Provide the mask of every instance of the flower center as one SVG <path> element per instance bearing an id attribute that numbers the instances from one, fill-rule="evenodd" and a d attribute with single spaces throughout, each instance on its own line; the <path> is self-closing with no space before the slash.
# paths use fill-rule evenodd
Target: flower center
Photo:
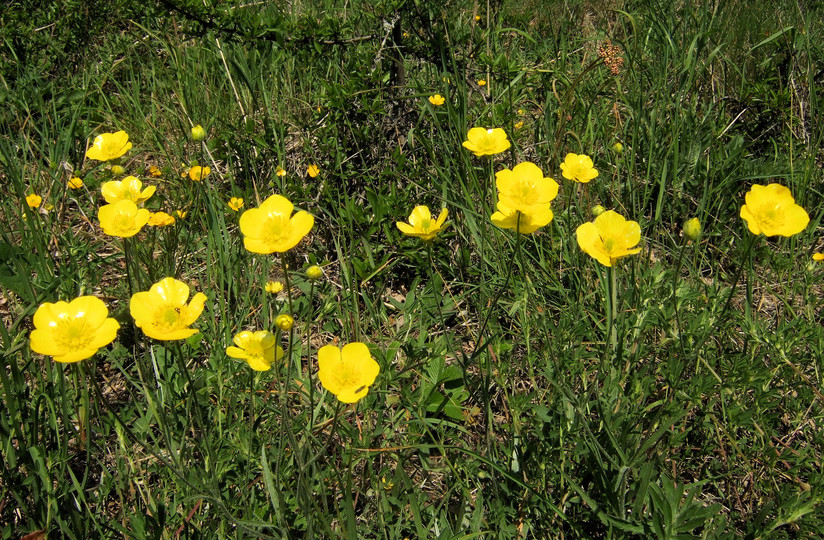
<path id="1" fill-rule="evenodd" d="M 124 233 L 131 231 L 132 228 L 134 228 L 134 220 L 131 216 L 124 214 L 119 214 L 114 221 L 115 228 L 117 232 Z"/>
<path id="2" fill-rule="evenodd" d="M 84 349 L 92 341 L 94 334 L 85 321 L 81 319 L 74 318 L 58 322 L 58 326 L 57 330 L 54 334 L 56 340 L 60 346 L 66 350 L 73 350 Z"/>
<path id="3" fill-rule="evenodd" d="M 181 327 L 180 321 L 181 313 L 181 307 L 169 305 L 158 309 L 153 325 L 161 332 L 170 332 Z"/>
<path id="4" fill-rule="evenodd" d="M 429 231 L 431 227 L 431 219 L 427 218 L 428 219 L 422 219 L 419 225 L 421 230 L 425 232 Z"/>
<path id="5" fill-rule="evenodd" d="M 284 242 L 288 238 L 291 231 L 291 225 L 288 217 L 277 213 L 271 213 L 263 223 L 261 230 L 261 240 L 268 244 L 276 244 Z"/>

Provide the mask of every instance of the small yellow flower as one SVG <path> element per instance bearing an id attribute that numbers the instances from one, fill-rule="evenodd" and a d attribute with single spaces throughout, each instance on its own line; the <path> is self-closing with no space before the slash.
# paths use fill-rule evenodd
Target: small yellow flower
<path id="1" fill-rule="evenodd" d="M 445 208 L 442 209 L 437 219 L 433 220 L 428 206 L 419 205 L 414 208 L 408 219 L 408 223 L 402 222 L 396 222 L 396 226 L 404 235 L 421 238 L 425 242 L 431 242 L 444 228 L 444 224 L 448 215 L 448 210 Z"/>
<path id="2" fill-rule="evenodd" d="M 697 242 L 701 235 L 701 223 L 697 217 L 693 217 L 693 218 L 686 221 L 683 226 L 683 233 L 686 238 L 690 241 Z"/>
<path id="3" fill-rule="evenodd" d="M 190 289 L 185 283 L 171 277 L 167 277 L 152 285 L 149 291 L 135 293 L 131 298 L 129 308 L 136 325 L 149 337 L 159 340 L 174 340 L 185 339 L 195 334 L 199 331 L 190 327 L 202 313 L 207 298 L 203 293 L 197 292 L 187 305 Z"/>
<path id="4" fill-rule="evenodd" d="M 561 165 L 562 174 L 564 178 L 582 183 L 587 183 L 598 176 L 598 171 L 594 168 L 592 160 L 589 156 L 570 153 L 566 155 L 565 160 Z"/>
<path id="5" fill-rule="evenodd" d="M 338 400 L 344 403 L 354 403 L 366 396 L 369 388 L 374 382 L 380 370 L 378 363 L 373 359 L 365 343 L 355 342 L 346 345 L 341 349 L 334 345 L 327 345 L 318 350 L 318 376 L 324 388 L 336 396 Z"/>
<path id="6" fill-rule="evenodd" d="M 244 236 L 244 245 L 247 250 L 254 253 L 263 254 L 280 253 L 285 252 L 297 245 L 311 230 L 314 224 L 314 216 L 304 211 L 299 211 L 292 216 L 293 204 L 286 198 L 280 195 L 271 195 L 257 208 L 253 208 L 246 211 L 240 217 L 239 224 L 241 231 Z"/>
<path id="7" fill-rule="evenodd" d="M 141 181 L 137 178 L 133 176 L 129 176 L 120 181 L 111 181 L 104 183 L 101 187 L 101 193 L 108 204 L 113 204 L 125 200 L 131 201 L 136 204 L 140 204 L 146 201 L 156 192 L 156 186 L 149 186 L 144 189 Z"/>
<path id="8" fill-rule="evenodd" d="M 121 157 L 132 147 L 132 143 L 128 141 L 129 137 L 125 130 L 113 133 L 104 133 L 99 135 L 95 138 L 91 147 L 87 150 L 86 155 L 87 158 L 100 161 L 107 161 Z"/>
<path id="9" fill-rule="evenodd" d="M 476 127 L 469 130 L 467 136 L 467 140 L 462 143 L 464 147 L 471 151 L 477 156 L 492 155 L 500 153 L 508 149 L 511 145 L 504 130 L 500 128 L 488 129 Z"/>
<path id="10" fill-rule="evenodd" d="M 481 16 L 480 15 L 476 15 L 475 17 L 475 21 L 479 21 L 481 20 Z"/>
<path id="11" fill-rule="evenodd" d="M 37 208 L 41 205 L 42 201 L 42 197 L 34 193 L 32 193 L 26 196 L 26 202 L 29 207 L 33 208 Z"/>
<path id="12" fill-rule="evenodd" d="M 104 233 L 113 236 L 127 238 L 136 235 L 149 220 L 152 213 L 145 209 L 139 209 L 135 203 L 129 200 L 122 200 L 112 204 L 105 205 L 99 208 L 98 213 L 98 218 Z"/>
<path id="13" fill-rule="evenodd" d="M 824 253 L 820 253 L 816 252 L 818 253 L 814 253 L 812 257 L 814 261 L 815 261 L 819 262 L 824 261 Z"/>
<path id="14" fill-rule="evenodd" d="M 203 167 L 199 166 L 194 166 L 189 169 L 188 174 L 190 178 L 194 181 L 200 181 L 204 178 L 210 174 L 211 170 L 208 166 Z"/>
<path id="15" fill-rule="evenodd" d="M 236 212 L 240 210 L 244 205 L 244 198 L 233 197 L 229 200 L 228 205 L 232 210 Z"/>
<path id="16" fill-rule="evenodd" d="M 436 106 L 440 106 L 444 104 L 445 102 L 445 98 L 439 94 L 434 94 L 436 95 L 429 96 L 428 100 L 432 105 Z"/>
<path id="17" fill-rule="evenodd" d="M 487 83 L 487 81 L 483 79 L 477 81 L 478 86 L 482 87 L 486 85 Z"/>
<path id="18" fill-rule="evenodd" d="M 774 183 L 766 186 L 758 185 L 753 185 L 751 189 L 745 196 L 745 205 L 741 206 L 740 215 L 747 223 L 750 232 L 756 235 L 774 236 L 778 235 L 788 237 L 792 236 L 804 230 L 809 222 L 809 216 L 803 208 L 796 204 L 789 189 L 779 184 Z"/>
<path id="19" fill-rule="evenodd" d="M 206 131 L 201 125 L 197 125 L 191 128 L 191 134 L 194 141 L 203 141 L 206 137 Z"/>
<path id="20" fill-rule="evenodd" d="M 323 276 L 323 270 L 317 265 L 311 265 L 306 271 L 306 275 L 309 280 L 315 281 L 320 280 Z"/>
<path id="21" fill-rule="evenodd" d="M 157 166 L 153 165 L 149 167 L 149 172 L 150 176 L 154 177 L 158 177 L 162 175 L 161 171 Z"/>
<path id="22" fill-rule="evenodd" d="M 266 371 L 270 369 L 273 362 L 282 359 L 284 355 L 284 351 L 281 347 L 276 345 L 276 339 L 275 335 L 268 331 L 243 331 L 234 336 L 233 341 L 236 346 L 231 346 L 226 348 L 227 355 L 233 358 L 244 360 L 248 363 L 251 368 L 257 371 Z"/>
<path id="23" fill-rule="evenodd" d="M 265 292 L 272 294 L 276 294 L 282 291 L 284 287 L 283 283 L 279 281 L 268 281 L 265 285 Z"/>
<path id="24" fill-rule="evenodd" d="M 172 216 L 164 212 L 156 212 L 152 213 L 147 223 L 150 226 L 158 227 L 174 225 L 176 219 Z"/>
<path id="25" fill-rule="evenodd" d="M 83 185 L 83 181 L 81 178 L 77 177 L 74 177 L 70 178 L 67 184 L 69 189 L 78 189 L 82 187 Z"/>
<path id="26" fill-rule="evenodd" d="M 524 114 L 524 110 L 522 109 L 518 109 L 517 112 L 518 115 L 522 115 Z"/>
<path id="27" fill-rule="evenodd" d="M 56 362 L 75 362 L 92 357 L 100 349 L 113 341 L 120 326 L 116 320 L 108 317 L 108 310 L 103 301 L 93 296 L 81 296 L 69 302 L 43 303 L 34 314 L 33 321 L 35 328 L 30 335 L 30 348 L 38 354 L 52 356 Z"/>
<path id="28" fill-rule="evenodd" d="M 514 128 L 517 130 L 521 129 L 523 127 L 524 123 L 523 121 L 520 121 L 514 124 Z"/>
<path id="29" fill-rule="evenodd" d="M 119 165 L 111 165 L 110 169 L 113 174 L 117 175 L 121 175 L 125 173 L 125 168 Z"/>
<path id="30" fill-rule="evenodd" d="M 279 314 L 275 319 L 275 324 L 280 330 L 285 332 L 291 330 L 294 324 L 294 318 L 288 314 Z"/>
<path id="31" fill-rule="evenodd" d="M 187 215 L 187 212 L 182 210 L 175 210 L 174 215 L 179 219 L 185 219 Z"/>
<path id="32" fill-rule="evenodd" d="M 279 165 L 276 170 L 276 175 L 279 177 L 283 177 L 287 174 L 285 170 L 281 167 Z"/>
<path id="33" fill-rule="evenodd" d="M 576 231 L 577 240 L 580 248 L 586 253 L 605 266 L 611 266 L 620 258 L 640 252 L 641 248 L 634 247 L 640 242 L 641 233 L 639 224 L 634 221 L 629 221 L 616 212 L 609 210 L 595 218 L 593 222 L 588 222 L 579 226 Z"/>
<path id="34" fill-rule="evenodd" d="M 313 178 L 317 177 L 320 171 L 318 166 L 315 164 L 311 164 L 307 169 L 307 174 L 312 178 Z"/>

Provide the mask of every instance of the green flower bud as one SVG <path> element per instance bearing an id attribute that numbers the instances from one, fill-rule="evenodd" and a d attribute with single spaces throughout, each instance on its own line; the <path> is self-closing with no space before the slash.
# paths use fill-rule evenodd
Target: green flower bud
<path id="1" fill-rule="evenodd" d="M 686 238 L 694 242 L 697 242 L 701 235 L 701 225 L 699 219 L 695 217 L 686 221 L 683 226 L 683 233 Z"/>

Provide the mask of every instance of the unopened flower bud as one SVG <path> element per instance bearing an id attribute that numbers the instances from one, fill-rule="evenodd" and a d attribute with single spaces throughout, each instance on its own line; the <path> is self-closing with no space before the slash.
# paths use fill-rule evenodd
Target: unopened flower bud
<path id="1" fill-rule="evenodd" d="M 594 217 L 596 217 L 600 215 L 605 212 L 605 208 L 601 205 L 596 205 L 591 208 L 591 212 Z"/>
<path id="2" fill-rule="evenodd" d="M 623 151 L 623 147 L 622 143 L 618 142 L 616 142 L 612 147 L 613 151 L 618 154 L 621 154 Z"/>
<path id="3" fill-rule="evenodd" d="M 686 221 L 683 226 L 683 231 L 684 235 L 687 239 L 692 241 L 697 242 L 701 235 L 701 225 L 699 219 L 695 217 L 691 219 Z"/>
<path id="4" fill-rule="evenodd" d="M 306 274 L 307 278 L 313 281 L 317 281 L 323 277 L 323 270 L 317 265 L 312 265 L 306 270 Z"/>
<path id="5" fill-rule="evenodd" d="M 191 133 L 193 140 L 198 141 L 203 141 L 206 137 L 206 131 L 201 125 L 197 125 L 191 128 Z"/>
<path id="6" fill-rule="evenodd" d="M 282 331 L 289 331 L 293 327 L 294 323 L 294 318 L 287 314 L 280 314 L 275 319 L 275 325 Z"/>
<path id="7" fill-rule="evenodd" d="M 111 168 L 111 172 L 117 175 L 121 175 L 125 173 L 125 168 L 119 165 L 112 165 Z"/>

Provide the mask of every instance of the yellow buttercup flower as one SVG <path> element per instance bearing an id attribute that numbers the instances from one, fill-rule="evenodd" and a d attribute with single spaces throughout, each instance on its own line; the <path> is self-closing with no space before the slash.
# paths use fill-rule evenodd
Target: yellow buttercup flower
<path id="1" fill-rule="evenodd" d="M 285 170 L 281 167 L 277 167 L 276 171 L 276 175 L 279 177 L 282 177 L 286 175 L 287 174 Z"/>
<path id="2" fill-rule="evenodd" d="M 564 178 L 582 183 L 587 183 L 598 176 L 598 171 L 594 168 L 592 159 L 588 156 L 583 154 L 579 155 L 571 153 L 566 155 L 565 160 L 561 165 L 562 174 Z"/>
<path id="3" fill-rule="evenodd" d="M 147 223 L 150 226 L 154 226 L 156 227 L 173 225 L 175 222 L 175 218 L 172 216 L 164 212 L 156 212 L 152 213 Z"/>
<path id="4" fill-rule="evenodd" d="M 114 133 L 104 133 L 99 135 L 95 138 L 91 147 L 87 150 L 86 155 L 87 158 L 100 161 L 109 161 L 123 156 L 128 150 L 132 148 L 132 143 L 128 141 L 129 137 L 125 131 L 119 131 Z"/>
<path id="5" fill-rule="evenodd" d="M 276 339 L 275 335 L 268 331 L 243 331 L 234 336 L 233 341 L 236 346 L 230 346 L 226 348 L 227 355 L 233 358 L 244 360 L 248 363 L 251 368 L 257 371 L 266 371 L 270 369 L 273 362 L 282 359 L 284 355 L 284 351 L 281 347 L 276 345 Z"/>
<path id="6" fill-rule="evenodd" d="M 320 171 L 318 166 L 315 164 L 311 164 L 307 169 L 307 174 L 312 178 L 313 178 L 317 177 Z"/>
<path id="7" fill-rule="evenodd" d="M 71 189 L 78 189 L 82 187 L 83 185 L 83 181 L 81 178 L 77 177 L 71 177 L 67 184 L 70 190 Z"/>
<path id="8" fill-rule="evenodd" d="M 814 253 L 812 256 L 813 260 L 819 262 L 824 261 L 824 253 Z"/>
<path id="9" fill-rule="evenodd" d="M 137 178 L 133 176 L 129 176 L 120 181 L 113 181 L 105 182 L 101 187 L 101 193 L 108 204 L 113 204 L 125 200 L 131 201 L 136 204 L 140 204 L 146 201 L 156 192 L 156 186 L 149 186 L 144 189 L 141 181 Z"/>
<path id="10" fill-rule="evenodd" d="M 157 166 L 153 165 L 149 167 L 149 174 L 153 177 L 158 177 L 162 175 L 161 171 Z"/>
<path id="11" fill-rule="evenodd" d="M 185 283 L 171 277 L 167 277 L 152 285 L 149 291 L 135 293 L 131 298 L 129 308 L 136 325 L 141 328 L 146 335 L 157 340 L 174 340 L 185 339 L 195 334 L 199 331 L 190 327 L 202 313 L 207 298 L 203 293 L 197 292 L 188 304 L 189 288 Z"/>
<path id="12" fill-rule="evenodd" d="M 25 199 L 28 206 L 32 208 L 38 208 L 42 202 L 42 197 L 34 193 L 30 193 L 32 194 L 27 195 Z"/>
<path id="13" fill-rule="evenodd" d="M 428 100 L 432 105 L 436 106 L 440 106 L 444 104 L 445 102 L 445 98 L 439 94 L 434 94 L 436 95 L 429 96 Z"/>
<path id="14" fill-rule="evenodd" d="M 287 198 L 280 195 L 271 195 L 257 208 L 253 208 L 246 211 L 240 217 L 239 224 L 241 231 L 244 236 L 244 247 L 251 252 L 261 254 L 281 253 L 289 250 L 299 243 L 311 230 L 314 224 L 314 216 L 304 211 L 299 211 L 292 217 L 293 205 Z"/>
<path id="15" fill-rule="evenodd" d="M 229 200 L 228 205 L 232 210 L 236 212 L 240 210 L 244 205 L 244 198 L 233 197 Z"/>
<path id="16" fill-rule="evenodd" d="M 505 169 L 496 173 L 496 186 L 499 192 L 499 199 L 506 207 L 514 209 L 523 213 L 535 213 L 549 207 L 550 202 L 556 198 L 559 190 L 559 185 L 554 179 L 544 176 L 540 168 L 532 162 L 522 162 L 511 169 Z"/>
<path id="17" fill-rule="evenodd" d="M 519 130 L 524 126 L 524 122 L 522 121 L 520 121 L 514 124 L 514 128 L 517 130 Z"/>
<path id="18" fill-rule="evenodd" d="M 199 166 L 194 166 L 189 169 L 188 174 L 190 178 L 194 181 L 200 181 L 211 173 L 211 169 L 207 166 L 203 167 Z"/>
<path id="19" fill-rule="evenodd" d="M 294 325 L 294 321 L 293 317 L 287 314 L 279 314 L 275 319 L 275 324 L 280 330 L 285 332 L 290 330 Z"/>
<path id="20" fill-rule="evenodd" d="M 374 382 L 380 370 L 378 363 L 373 359 L 365 343 L 355 342 L 346 345 L 341 349 L 334 345 L 327 345 L 318 350 L 318 376 L 324 388 L 336 396 L 338 400 L 344 403 L 354 403 L 366 396 L 369 388 Z"/>
<path id="21" fill-rule="evenodd" d="M 177 218 L 181 219 L 185 219 L 187 215 L 187 212 L 182 210 L 175 210 L 175 212 L 174 213 Z"/>
<path id="22" fill-rule="evenodd" d="M 396 222 L 396 225 L 401 232 L 406 235 L 420 238 L 426 242 L 432 241 L 443 228 L 449 211 L 445 208 L 442 209 L 437 219 L 433 221 L 429 208 L 421 205 L 414 208 L 408 219 L 408 223 L 400 222 Z"/>
<path id="23" fill-rule="evenodd" d="M 482 87 L 486 85 L 487 83 L 487 81 L 483 79 L 477 81 L 478 86 Z"/>
<path id="24" fill-rule="evenodd" d="M 126 238 L 136 235 L 149 220 L 152 214 L 146 209 L 139 209 L 135 203 L 129 200 L 122 200 L 112 204 L 105 205 L 99 208 L 98 213 L 98 218 L 103 231 L 108 235 Z"/>
<path id="25" fill-rule="evenodd" d="M 103 301 L 93 296 L 81 296 L 69 302 L 43 303 L 34 314 L 33 321 L 35 328 L 30 335 L 30 348 L 38 354 L 52 356 L 56 362 L 75 362 L 92 357 L 100 349 L 113 341 L 120 326 L 116 320 L 108 317 L 108 310 Z"/>
<path id="26" fill-rule="evenodd" d="M 596 217 L 592 222 L 588 222 L 579 226 L 576 231 L 577 240 L 580 248 L 586 253 L 605 266 L 611 266 L 620 258 L 640 252 L 641 248 L 634 247 L 640 242 L 641 233 L 639 224 L 634 221 L 629 221 L 616 212 L 609 210 Z"/>
<path id="27" fill-rule="evenodd" d="M 268 281 L 265 285 L 264 289 L 268 293 L 272 294 L 276 294 L 282 291 L 284 287 L 283 283 L 279 281 Z"/>
<path id="28" fill-rule="evenodd" d="M 473 152 L 476 156 L 493 155 L 500 153 L 508 149 L 511 145 L 504 130 L 500 128 L 492 128 L 488 129 L 476 127 L 469 130 L 467 136 L 467 140 L 462 143 L 464 147 Z"/>
<path id="29" fill-rule="evenodd" d="M 774 236 L 778 235 L 788 237 L 803 231 L 809 223 L 809 216 L 803 208 L 796 204 L 789 189 L 779 184 L 772 183 L 766 186 L 758 185 L 753 185 L 751 189 L 745 196 L 746 204 L 741 207 L 740 215 L 747 223 L 749 230 L 756 235 Z"/>

